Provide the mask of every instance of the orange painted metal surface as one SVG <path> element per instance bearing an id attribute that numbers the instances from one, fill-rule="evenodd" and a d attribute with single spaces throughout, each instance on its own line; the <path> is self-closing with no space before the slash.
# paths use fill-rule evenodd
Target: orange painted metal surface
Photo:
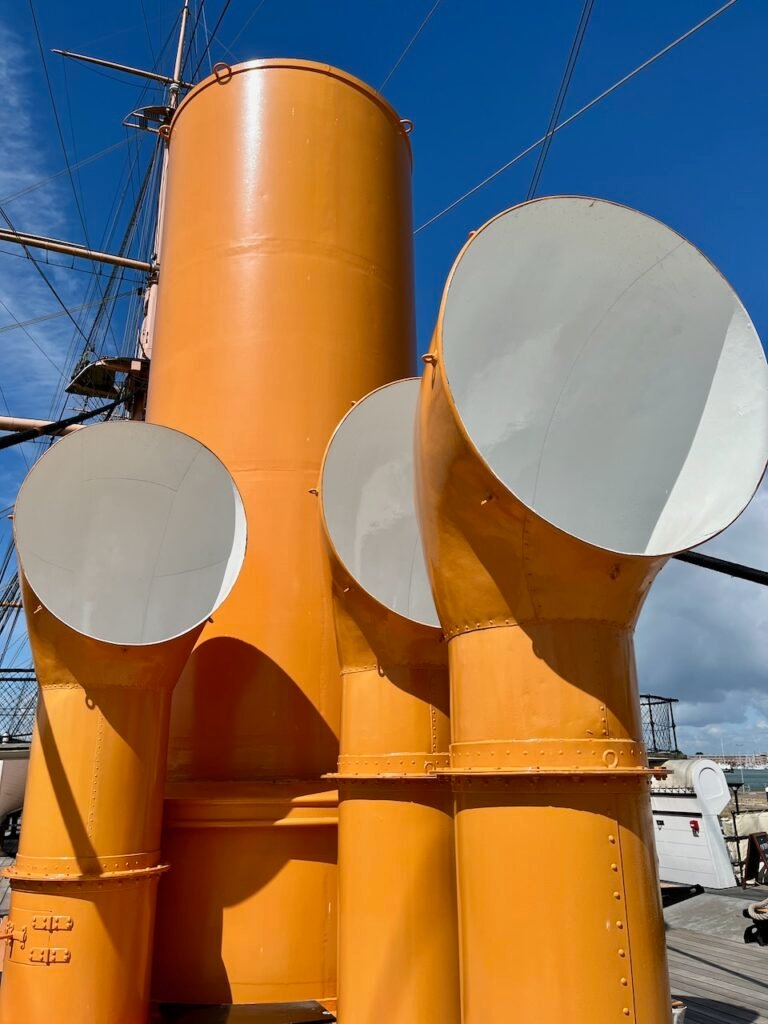
<path id="1" fill-rule="evenodd" d="M 136 1024 L 146 1018 L 149 999 L 151 941 L 158 877 L 165 869 L 159 848 L 171 691 L 196 640 L 199 629 L 163 644 L 123 647 L 86 638 L 52 616 L 22 580 L 28 630 L 40 691 L 26 790 L 24 824 L 16 866 L 7 870 L 12 889 L 0 1005 L 0 1022 L 47 1021 L 53 1024 Z"/>
<path id="2" fill-rule="evenodd" d="M 439 614 L 448 642 L 451 683 L 451 768 L 455 791 L 463 1024 L 503 1024 L 513 1012 L 521 1020 L 607 1024 L 621 1020 L 668 1024 L 670 1013 L 663 930 L 647 787 L 648 771 L 641 730 L 631 634 L 645 593 L 665 559 L 617 555 L 581 542 L 549 525 L 518 501 L 490 471 L 466 435 L 449 390 L 442 363 L 440 319 L 423 379 L 417 433 L 417 477 L 422 534 Z M 567 864 L 567 875 L 554 902 L 542 902 L 536 879 L 559 864 Z"/>
<path id="3" fill-rule="evenodd" d="M 460 1024 L 452 794 L 448 781 L 433 774 L 448 763 L 449 726 L 447 653 L 438 629 L 411 621 L 387 609 L 364 590 L 344 568 L 326 531 L 342 682 L 342 726 L 339 765 L 339 961 L 338 1018 L 341 1024 L 375 1024 L 385 1005 L 388 1018 L 396 1024 Z"/>
<path id="4" fill-rule="evenodd" d="M 411 372 L 414 348 L 409 143 L 396 114 L 367 85 L 328 66 L 299 61 L 261 61 L 224 69 L 193 89 L 172 121 L 160 282 L 147 419 L 185 430 L 211 448 L 233 472 L 250 521 L 248 551 L 239 582 L 203 634 L 178 687 L 172 709 L 169 772 L 174 781 L 316 780 L 337 767 L 341 691 L 329 594 L 324 575 L 316 487 L 323 450 L 340 416 L 368 390 Z M 220 923 L 224 975 L 244 993 L 280 976 L 286 999 L 317 997 L 317 972 L 300 971 L 305 947 L 323 949 L 335 908 L 323 884 L 308 881 L 306 860 L 326 865 L 331 845 L 317 851 L 309 837 L 304 857 L 297 829 L 294 852 L 285 855 L 276 827 L 273 854 L 265 837 L 250 868 L 254 879 L 279 868 L 284 885 L 279 921 L 262 940 L 268 952 L 252 961 L 252 975 L 235 978 L 237 942 L 253 943 L 253 928 L 272 906 L 267 889 L 249 894 L 249 914 L 225 915 Z M 204 877 L 214 903 L 223 904 L 231 873 L 222 854 L 213 855 L 211 843 L 228 850 L 241 841 L 220 828 L 203 840 L 204 830 L 186 831 L 168 840 L 176 858 L 211 856 L 218 869 Z M 186 991 L 167 958 L 157 962 L 157 988 L 171 998 L 186 1000 Z M 201 933 L 197 954 L 184 961 L 203 978 L 210 944 Z M 169 934 L 180 908 L 163 897 L 159 932 Z M 324 993 L 334 985 L 332 956 L 325 955 Z M 222 985 L 211 985 L 199 998 L 216 1002 Z M 286 954 L 278 930 L 289 936 L 290 955 Z M 280 999 L 279 982 L 269 997 Z M 295 978 L 307 978 L 299 992 Z"/>
<path id="5" fill-rule="evenodd" d="M 185 1002 L 256 1003 L 301 1000 L 309 990 L 319 999 L 334 999 L 336 992 L 336 914 L 338 797 L 336 791 L 315 783 L 216 782 L 212 783 L 178 783 L 170 788 L 166 801 L 162 850 L 172 867 L 160 888 L 154 957 L 155 995 L 162 1002 L 183 991 Z M 302 906 L 303 942 L 298 941 L 296 927 L 284 927 L 286 908 Z"/>

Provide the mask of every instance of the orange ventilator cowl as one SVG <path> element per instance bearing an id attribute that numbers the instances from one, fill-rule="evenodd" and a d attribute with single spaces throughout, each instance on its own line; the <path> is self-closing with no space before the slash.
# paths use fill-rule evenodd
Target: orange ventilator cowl
<path id="1" fill-rule="evenodd" d="M 448 765 L 448 660 L 428 583 L 414 506 L 413 485 L 413 427 L 420 382 L 414 378 L 379 388 L 356 405 L 338 426 L 324 458 L 320 496 L 333 590 L 335 621 L 342 675 L 342 724 L 339 766 L 339 963 L 338 1018 L 341 1024 L 376 1024 L 384 1011 L 393 1024 L 460 1024 L 452 796 L 448 780 L 435 773 Z"/>
<path id="2" fill-rule="evenodd" d="M 632 642 L 633 628 L 650 583 L 672 553 L 701 543 L 727 526 L 746 506 L 761 479 L 768 453 L 768 375 L 761 345 L 748 316 L 730 286 L 692 245 L 655 220 L 615 204 L 572 196 L 530 202 L 501 214 L 472 235 L 450 273 L 422 385 L 417 434 L 417 486 L 422 534 L 438 612 L 448 643 L 451 684 L 451 775 L 455 791 L 463 1024 L 503 1024 L 513 1008 L 519 1020 L 604 1024 L 626 1019 L 645 1024 L 669 1024 L 669 989 Z M 542 902 L 536 880 L 553 865 L 564 866 L 555 907 Z"/>
<path id="3" fill-rule="evenodd" d="M 27 783 L 19 852 L 14 867 L 7 869 L 12 895 L 4 937 L 6 947 L 0 1003 L 0 1022 L 108 1024 L 139 1024 L 148 1012 L 153 925 L 158 878 L 169 867 L 159 850 L 171 693 L 203 624 L 226 596 L 237 577 L 246 547 L 243 505 L 228 471 L 208 449 L 180 432 L 129 420 L 88 427 L 59 441 L 33 468 L 18 494 L 14 526 L 29 639 L 40 690 Z"/>

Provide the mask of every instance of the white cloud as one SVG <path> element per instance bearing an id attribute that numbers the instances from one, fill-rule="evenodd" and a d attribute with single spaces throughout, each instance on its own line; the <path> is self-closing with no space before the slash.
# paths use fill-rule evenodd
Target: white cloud
<path id="1" fill-rule="evenodd" d="M 719 752 L 722 742 L 728 752 L 767 750 L 766 717 L 768 713 L 768 588 L 672 560 L 653 585 L 638 625 L 636 644 L 640 690 L 681 699 L 676 712 L 680 745 L 687 751 Z M 759 568 L 768 568 L 768 487 L 764 484 L 745 513 L 733 526 L 700 550 Z"/>

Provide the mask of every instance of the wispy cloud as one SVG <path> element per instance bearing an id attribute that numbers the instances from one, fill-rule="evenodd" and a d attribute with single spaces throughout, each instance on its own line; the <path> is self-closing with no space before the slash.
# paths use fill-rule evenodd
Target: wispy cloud
<path id="1" fill-rule="evenodd" d="M 0 16 L 0 147 L 0 201 L 16 227 L 40 234 L 77 237 L 75 219 L 71 216 L 72 200 L 63 177 L 12 201 L 2 202 L 3 198 L 30 186 L 60 169 L 62 158 L 53 140 L 41 130 L 40 95 L 35 85 L 38 55 Z M 75 330 L 69 319 L 62 318 L 23 330 L 17 329 L 0 334 L 0 412 L 21 416 L 46 417 L 60 403 L 64 380 L 55 367 L 65 369 Z M 57 309 L 56 300 L 31 263 L 23 258 L 23 250 L 6 244 L 1 247 L 10 253 L 0 255 L 0 326 L 36 317 Z M 29 466 L 43 449 L 39 444 L 27 444 L 0 452 L 0 510 L 12 504 Z M 82 303 L 90 277 L 50 265 L 44 269 L 66 304 Z M 12 663 L 28 663 L 29 657 L 22 624 L 17 627 L 9 654 Z M 10 521 L 5 515 L 0 518 L 0 552 L 10 540 Z"/>
<path id="2" fill-rule="evenodd" d="M 0 166 L 0 201 L 60 169 L 61 159 L 53 140 L 40 130 L 39 92 L 35 88 L 36 51 L 9 25 L 0 19 L 0 96 L 0 134 L 4 154 Z M 42 325 L 10 331 L 0 336 L 0 410 L 22 416 L 46 416 L 61 393 L 63 379 L 54 367 L 65 368 L 75 329 L 66 317 Z M 0 326 L 31 318 L 56 310 L 56 300 L 20 248 L 4 245 L 8 253 L 0 255 Z M 67 237 L 75 231 L 65 179 L 60 178 L 4 206 L 16 227 L 33 232 Z M 12 502 L 29 461 L 36 453 L 28 446 L 3 452 L 0 461 L 0 508 Z M 44 270 L 66 303 L 81 303 L 90 278 L 50 265 Z"/>

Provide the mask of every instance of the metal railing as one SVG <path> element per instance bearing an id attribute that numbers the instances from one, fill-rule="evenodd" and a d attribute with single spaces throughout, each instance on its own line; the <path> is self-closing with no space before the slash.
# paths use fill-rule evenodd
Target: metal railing
<path id="1" fill-rule="evenodd" d="M 649 754 L 663 753 L 670 754 L 679 752 L 677 741 L 673 705 L 678 703 L 678 699 L 646 694 L 640 694 L 641 721 L 645 743 Z"/>
<path id="2" fill-rule="evenodd" d="M 12 668 L 0 668 L 0 743 L 27 741 L 31 739 L 35 716 L 38 689 L 34 669 Z"/>

